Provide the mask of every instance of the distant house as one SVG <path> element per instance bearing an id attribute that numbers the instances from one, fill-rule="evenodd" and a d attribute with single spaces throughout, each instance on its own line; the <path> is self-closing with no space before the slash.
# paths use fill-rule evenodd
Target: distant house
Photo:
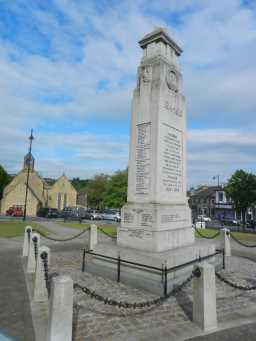
<path id="1" fill-rule="evenodd" d="M 64 174 L 56 180 L 50 179 L 43 179 L 34 169 L 35 158 L 31 155 L 27 154 L 24 158 L 23 168 L 12 180 L 5 188 L 3 192 L 3 197 L 1 201 L 1 214 L 5 214 L 8 209 L 13 206 L 20 206 L 24 209 L 27 175 L 28 167 L 30 167 L 30 174 L 28 187 L 27 210 L 27 215 L 36 216 L 39 209 L 43 207 L 56 208 L 60 210 L 67 206 L 76 206 L 77 194 L 76 190 L 66 176 Z"/>
<path id="2" fill-rule="evenodd" d="M 235 210 L 231 199 L 227 197 L 223 187 L 219 186 L 201 186 L 195 190 L 189 191 L 189 202 L 192 213 L 192 220 L 196 219 L 200 215 L 205 215 L 213 219 L 222 220 L 240 220 L 241 217 Z M 255 208 L 249 208 L 247 212 L 246 219 L 248 220 L 255 219 Z"/>
<path id="3" fill-rule="evenodd" d="M 200 186 L 198 189 L 194 190 L 189 193 L 189 202 L 192 213 L 192 219 L 196 219 L 198 215 L 205 215 L 212 218 L 215 217 L 216 192 L 221 188 L 217 186 Z"/>

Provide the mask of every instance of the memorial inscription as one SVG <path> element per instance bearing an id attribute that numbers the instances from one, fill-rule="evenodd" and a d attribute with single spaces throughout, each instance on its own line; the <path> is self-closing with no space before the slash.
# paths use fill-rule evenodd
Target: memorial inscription
<path id="1" fill-rule="evenodd" d="M 183 147 L 182 138 L 182 132 L 171 126 L 165 123 L 162 123 L 163 127 L 163 151 L 162 182 L 165 192 L 175 192 L 175 193 L 183 191 L 182 185 L 183 186 L 182 180 L 183 176 L 182 157 L 182 145 Z"/>
<path id="2" fill-rule="evenodd" d="M 151 180 L 150 176 L 151 160 L 151 123 L 150 122 L 137 125 L 136 148 L 136 195 L 145 195 L 149 194 Z"/>

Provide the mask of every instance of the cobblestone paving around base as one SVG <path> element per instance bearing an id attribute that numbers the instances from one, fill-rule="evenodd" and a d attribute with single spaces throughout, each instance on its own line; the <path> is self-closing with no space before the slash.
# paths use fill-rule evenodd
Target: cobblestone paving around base
<path id="1" fill-rule="evenodd" d="M 171 298 L 163 304 L 152 308 L 132 310 L 134 309 L 121 309 L 107 305 L 87 296 L 79 290 L 75 292 L 74 302 L 75 302 L 74 340 L 80 341 L 123 340 L 133 341 L 142 340 L 147 336 L 146 340 L 154 340 L 153 335 L 163 335 L 161 340 L 166 340 L 171 338 L 176 340 L 188 338 L 200 332 L 199 328 L 191 322 L 192 316 L 192 287 L 191 282 L 182 292 Z M 150 300 L 157 297 L 157 296 L 141 290 L 87 273 L 80 273 L 82 256 L 81 251 L 65 252 L 52 252 L 52 260 L 51 271 L 66 274 L 70 274 L 74 281 L 86 286 L 102 296 L 122 301 L 135 302 Z M 231 288 L 225 284 L 216 279 L 217 291 L 217 311 L 219 320 L 223 321 L 228 314 L 233 311 L 239 311 L 240 309 L 254 307 L 256 300 L 256 291 L 243 291 Z M 254 285 L 256 282 L 253 278 L 256 271 L 256 263 L 244 258 L 236 257 L 232 257 L 230 264 L 230 271 L 221 271 L 222 275 L 238 284 L 245 285 Z M 179 327 L 181 332 L 179 337 Z"/>
<path id="2" fill-rule="evenodd" d="M 191 322 L 192 308 L 192 288 L 191 283 L 181 292 L 161 305 L 143 310 L 126 310 L 106 305 L 87 296 L 80 291 L 75 291 L 74 302 L 74 323 L 73 327 L 74 341 L 122 341 L 179 340 L 187 340 L 193 336 L 202 334 L 201 330 Z M 56 272 L 71 275 L 74 281 L 86 286 L 103 296 L 119 300 L 131 302 L 139 302 L 157 297 L 147 292 L 140 290 L 87 273 L 81 273 L 82 249 L 87 243 L 88 235 L 68 243 L 53 242 L 41 239 L 41 245 L 48 245 L 51 249 L 51 256 L 50 273 Z M 232 319 L 233 312 L 240 312 L 245 308 L 249 310 L 255 310 L 256 292 L 241 291 L 230 287 L 216 279 L 217 289 L 217 304 L 218 318 L 220 322 Z M 242 285 L 255 285 L 254 276 L 256 272 L 256 263 L 244 258 L 232 257 L 230 264 L 230 272 L 225 271 L 221 273 L 228 279 Z M 7 243 L 5 249 L 9 252 L 16 248 L 18 244 L 22 245 L 22 239 L 13 239 L 13 243 Z M 99 241 L 103 241 L 108 238 L 99 233 Z M 201 340 L 216 340 L 208 335 Z M 65 230 L 65 237 L 69 232 L 71 236 L 76 230 L 72 228 L 73 232 Z M 222 339 L 223 331 L 219 331 L 217 339 Z M 25 320 L 30 321 L 30 325 L 26 330 L 31 330 L 31 317 Z M 223 340 L 236 340 L 229 334 L 230 338 L 223 338 Z M 1 270 L 8 273 L 7 265 Z M 10 318 L 7 324 L 13 326 Z M 4 295 L 9 296 L 10 289 Z M 0 245 L 4 246 L 4 242 L 0 241 Z M 33 340 L 28 337 L 26 341 Z M 12 297 L 11 302 L 16 299 Z M 241 338 L 240 340 L 250 340 Z"/>

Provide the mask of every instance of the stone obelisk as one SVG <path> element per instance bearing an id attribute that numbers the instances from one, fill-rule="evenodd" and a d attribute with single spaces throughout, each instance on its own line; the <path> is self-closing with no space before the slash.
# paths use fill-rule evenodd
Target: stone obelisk
<path id="1" fill-rule="evenodd" d="M 164 29 L 158 28 L 143 38 L 139 43 L 144 52 L 138 71 L 138 82 L 133 94 L 128 181 L 128 193 L 127 204 L 122 208 L 121 223 L 117 233 L 117 243 L 110 241 L 104 241 L 94 246 L 94 255 L 91 263 L 87 263 L 86 270 L 104 277 L 114 279 L 118 278 L 123 282 L 160 294 L 168 292 L 176 285 L 181 283 L 192 271 L 192 262 L 215 253 L 215 245 L 200 240 L 195 242 L 191 221 L 191 215 L 186 194 L 186 120 L 185 101 L 182 92 L 182 78 L 177 61 L 182 52 L 181 48 L 173 41 Z M 169 269 L 177 268 L 174 272 L 168 271 L 164 282 L 159 278 L 165 265 Z M 160 270 L 155 272 L 146 267 L 154 268 Z"/>
<path id="2" fill-rule="evenodd" d="M 186 118 L 185 101 L 182 91 L 182 76 L 177 61 L 182 52 L 180 48 L 164 29 L 158 28 L 151 33 L 146 35 L 139 43 L 144 52 L 138 71 L 138 82 L 133 94 L 128 181 L 128 194 L 127 203 L 122 209 L 121 226 L 118 232 L 117 246 L 153 252 L 165 251 L 192 244 L 194 240 L 194 235 L 191 226 L 191 214 L 186 193 Z"/>

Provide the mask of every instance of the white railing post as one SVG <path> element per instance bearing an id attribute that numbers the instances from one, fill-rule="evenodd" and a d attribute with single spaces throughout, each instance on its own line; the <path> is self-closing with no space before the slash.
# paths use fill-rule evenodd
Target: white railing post
<path id="1" fill-rule="evenodd" d="M 194 266 L 193 292 L 193 321 L 201 327 L 205 331 L 209 331 L 217 328 L 217 322 L 216 299 L 216 289 L 215 270 L 214 266 L 207 263 L 202 263 Z"/>
<path id="2" fill-rule="evenodd" d="M 34 301 L 37 302 L 44 302 L 48 300 L 48 291 L 46 282 L 45 277 L 45 273 L 44 269 L 43 260 L 41 256 L 44 253 L 48 254 L 47 255 L 47 263 L 49 267 L 50 261 L 50 249 L 46 246 L 41 246 L 38 251 L 37 263 L 36 268 L 35 280 L 34 293 Z"/>
<path id="3" fill-rule="evenodd" d="M 47 333 L 47 341 L 72 341 L 72 329 L 73 307 L 73 280 L 68 276 L 59 276 L 53 278 L 51 283 L 50 306 L 49 317 Z"/>
<path id="4" fill-rule="evenodd" d="M 24 232 L 24 240 L 23 245 L 22 256 L 24 257 L 28 256 L 29 250 L 29 245 L 31 237 L 31 235 L 33 231 L 31 226 L 26 226 Z M 29 231 L 31 232 L 28 232 Z"/>
<path id="5" fill-rule="evenodd" d="M 90 225 L 89 240 L 89 249 L 91 252 L 94 248 L 96 244 L 97 246 L 97 225 L 93 224 Z"/>
<path id="6" fill-rule="evenodd" d="M 39 249 L 40 243 L 40 235 L 37 233 L 32 233 L 29 245 L 29 249 L 27 265 L 27 273 L 34 273 L 36 269 L 35 249 L 35 245 L 33 241 L 34 238 L 38 239 L 37 240 L 37 246 Z"/>
<path id="7" fill-rule="evenodd" d="M 221 232 L 221 246 L 224 250 L 224 254 L 226 257 L 230 257 L 231 255 L 230 237 L 230 230 L 226 228 L 222 228 L 220 232 Z"/>

